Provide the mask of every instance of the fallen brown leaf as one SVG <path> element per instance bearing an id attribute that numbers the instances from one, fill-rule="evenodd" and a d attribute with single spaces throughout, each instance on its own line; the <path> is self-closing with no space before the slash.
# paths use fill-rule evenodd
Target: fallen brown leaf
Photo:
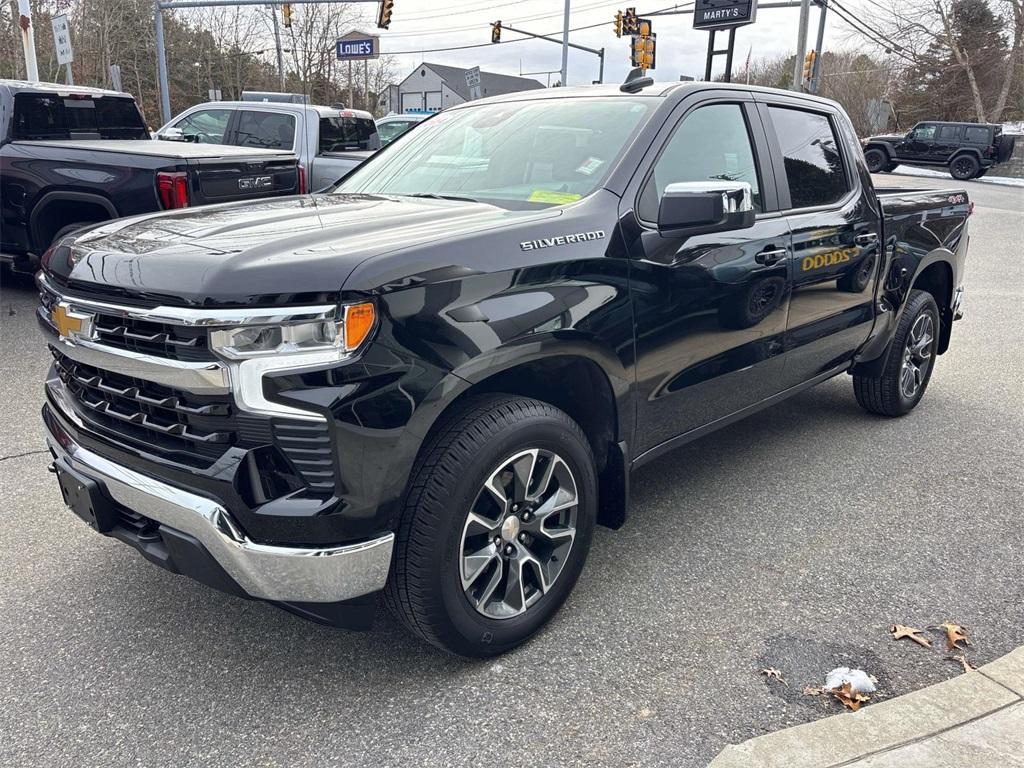
<path id="1" fill-rule="evenodd" d="M 957 644 L 962 641 L 966 645 L 970 645 L 970 643 L 966 629 L 954 623 L 948 622 L 939 626 L 946 632 L 947 640 L 947 650 L 951 652 L 960 648 Z"/>
<path id="2" fill-rule="evenodd" d="M 852 686 L 850 682 L 845 682 L 838 688 L 831 689 L 828 691 L 842 703 L 844 707 L 854 711 L 858 711 L 862 704 L 868 701 L 870 697 L 864 694 L 857 693 L 852 690 Z"/>
<path id="3" fill-rule="evenodd" d="M 976 670 L 977 669 L 964 654 L 958 654 L 956 655 L 946 657 L 946 660 L 960 663 L 963 668 L 964 673 Z"/>
<path id="4" fill-rule="evenodd" d="M 924 647 L 931 647 L 931 641 L 922 635 L 920 630 L 907 626 L 895 624 L 890 629 L 894 639 L 897 640 L 907 638 Z"/>
<path id="5" fill-rule="evenodd" d="M 773 679 L 782 683 L 788 687 L 788 684 L 783 677 L 781 671 L 775 668 L 770 667 L 761 670 L 761 674 L 765 675 L 767 679 L 771 680 Z"/>
<path id="6" fill-rule="evenodd" d="M 803 694 L 807 696 L 817 696 L 821 695 L 824 691 L 823 687 L 806 686 L 803 691 Z"/>

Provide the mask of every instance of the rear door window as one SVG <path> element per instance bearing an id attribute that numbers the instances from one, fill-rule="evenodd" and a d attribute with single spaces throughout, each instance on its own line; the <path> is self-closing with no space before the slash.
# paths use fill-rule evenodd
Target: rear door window
<path id="1" fill-rule="evenodd" d="M 792 108 L 770 106 L 769 111 L 783 156 L 792 208 L 803 208 L 829 205 L 842 199 L 850 190 L 839 145 L 829 118 L 825 115 Z"/>
<path id="2" fill-rule="evenodd" d="M 377 129 L 373 120 L 366 118 L 337 116 L 339 117 L 321 117 L 319 124 L 319 154 L 325 153 L 372 149 L 371 141 L 377 133 Z"/>
<path id="3" fill-rule="evenodd" d="M 295 117 L 291 114 L 266 111 L 241 110 L 233 143 L 237 145 L 273 149 L 291 150 L 294 144 L 295 128 Z"/>
<path id="4" fill-rule="evenodd" d="M 965 129 L 965 140 L 974 143 L 987 144 L 989 140 L 989 131 L 987 128 L 980 126 L 967 126 Z"/>
<path id="5" fill-rule="evenodd" d="M 940 126 L 938 134 L 938 139 L 946 141 L 954 141 L 958 139 L 960 130 L 959 126 Z"/>
<path id="6" fill-rule="evenodd" d="M 216 144 L 224 144 L 225 134 L 231 115 L 231 111 L 226 109 L 212 109 L 197 111 L 187 116 L 172 126 L 181 129 L 184 140 L 193 143 Z"/>
<path id="7" fill-rule="evenodd" d="M 108 139 L 149 139 L 149 133 L 135 102 L 129 98 L 105 96 L 97 97 L 82 95 L 65 96 L 46 94 L 21 93 L 15 96 L 12 132 L 12 137 L 17 140 L 93 138 Z"/>

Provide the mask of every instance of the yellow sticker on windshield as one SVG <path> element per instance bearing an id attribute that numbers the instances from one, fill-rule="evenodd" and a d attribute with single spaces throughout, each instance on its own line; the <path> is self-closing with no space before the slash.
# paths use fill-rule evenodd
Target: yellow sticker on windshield
<path id="1" fill-rule="evenodd" d="M 574 202 L 581 199 L 581 194 L 557 192 L 545 190 L 534 190 L 528 198 L 529 202 L 560 204 L 564 204 Z"/>

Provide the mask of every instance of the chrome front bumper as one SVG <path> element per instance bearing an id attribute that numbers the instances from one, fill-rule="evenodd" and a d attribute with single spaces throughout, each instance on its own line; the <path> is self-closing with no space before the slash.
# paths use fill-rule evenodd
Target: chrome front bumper
<path id="1" fill-rule="evenodd" d="M 195 537 L 224 570 L 246 593 L 255 598 L 284 602 L 332 603 L 351 599 L 382 589 L 386 581 L 392 553 L 394 534 L 390 533 L 370 541 L 323 548 L 272 546 L 252 542 L 238 528 L 225 508 L 211 499 L 182 490 L 113 462 L 79 445 L 66 433 L 57 436 L 51 433 L 46 440 L 56 460 L 66 462 L 73 470 L 101 484 L 116 503 L 167 526 Z"/>

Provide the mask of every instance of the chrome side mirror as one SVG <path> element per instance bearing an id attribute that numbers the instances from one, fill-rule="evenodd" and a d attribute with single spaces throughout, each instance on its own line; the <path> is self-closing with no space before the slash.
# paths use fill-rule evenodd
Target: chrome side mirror
<path id="1" fill-rule="evenodd" d="M 173 141 L 184 141 L 186 140 L 182 130 L 174 127 L 169 127 L 162 132 L 157 134 L 158 140 Z"/>
<path id="2" fill-rule="evenodd" d="M 658 222 L 658 231 L 691 230 L 690 234 L 697 234 L 753 227 L 755 219 L 752 190 L 749 183 L 738 181 L 700 181 L 672 183 L 667 186 L 659 203 Z"/>

